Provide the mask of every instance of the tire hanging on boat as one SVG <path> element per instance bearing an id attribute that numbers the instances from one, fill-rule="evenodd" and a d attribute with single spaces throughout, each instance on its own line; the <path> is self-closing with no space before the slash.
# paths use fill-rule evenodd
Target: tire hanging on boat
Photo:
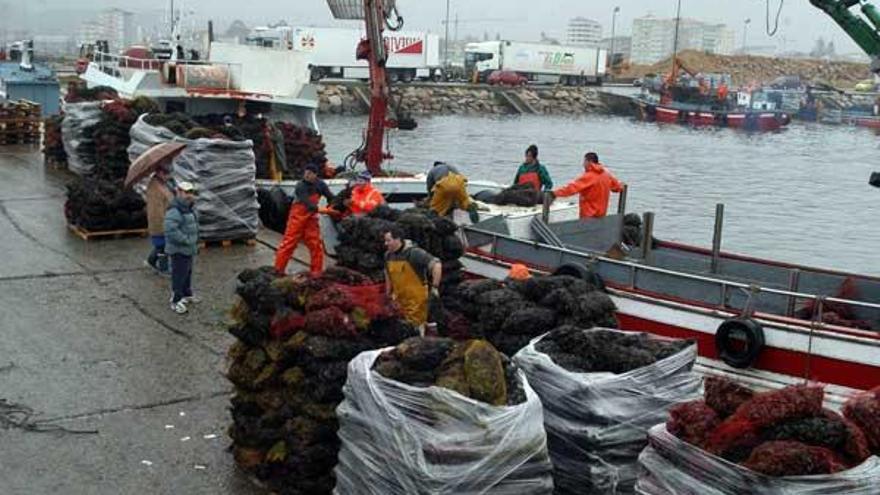
<path id="1" fill-rule="evenodd" d="M 750 318 L 739 318 L 725 320 L 717 330 L 715 336 L 715 345 L 720 358 L 727 364 L 735 368 L 744 369 L 750 368 L 758 358 L 765 345 L 765 337 L 762 325 Z M 733 336 L 740 333 L 745 339 L 744 349 L 734 345 L 738 339 Z"/>

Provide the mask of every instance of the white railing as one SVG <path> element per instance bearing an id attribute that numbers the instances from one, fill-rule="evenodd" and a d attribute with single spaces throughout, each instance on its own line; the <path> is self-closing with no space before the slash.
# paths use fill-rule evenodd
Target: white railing
<path id="1" fill-rule="evenodd" d="M 99 52 L 94 55 L 92 63 L 103 73 L 127 82 L 138 72 L 145 71 L 158 73 L 163 83 L 176 87 L 194 90 L 200 89 L 204 90 L 231 91 L 239 90 L 242 78 L 242 64 L 238 63 L 213 62 L 198 60 L 183 60 L 173 61 L 166 59 L 145 59 Z"/>

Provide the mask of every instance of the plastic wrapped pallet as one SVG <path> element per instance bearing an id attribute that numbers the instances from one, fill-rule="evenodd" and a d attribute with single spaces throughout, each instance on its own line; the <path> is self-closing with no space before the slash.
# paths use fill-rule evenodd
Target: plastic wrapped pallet
<path id="1" fill-rule="evenodd" d="M 635 490 L 641 495 L 678 495 L 682 494 L 717 495 L 739 495 L 751 493 L 765 495 L 876 495 L 880 489 L 880 458 L 873 456 L 855 468 L 829 475 L 785 477 L 770 477 L 753 471 L 706 452 L 700 448 L 679 439 L 667 431 L 665 424 L 658 424 L 649 431 L 649 446 L 640 454 L 639 463 L 642 469 Z"/>
<path id="2" fill-rule="evenodd" d="M 388 379 L 373 371 L 373 364 L 383 350 L 362 353 L 349 363 L 348 379 L 344 389 L 345 399 L 336 411 L 340 422 L 339 436 L 342 442 L 336 469 L 336 494 L 352 495 L 365 494 L 398 495 L 422 493 L 441 494 L 505 494 L 516 495 L 549 494 L 553 488 L 541 405 L 538 398 L 523 377 L 526 401 L 516 406 L 494 407 L 440 387 L 418 388 Z"/>
<path id="3" fill-rule="evenodd" d="M 101 120 L 103 102 L 99 101 L 92 102 L 65 103 L 63 108 L 64 116 L 62 123 L 62 138 L 64 149 L 67 155 L 68 167 L 71 171 L 81 176 L 91 174 L 95 166 L 94 155 L 94 142 L 87 134 L 86 130 L 95 125 Z M 86 151 L 91 147 L 91 152 Z"/>
<path id="4" fill-rule="evenodd" d="M 199 216 L 200 238 L 207 241 L 248 238 L 256 236 L 259 223 L 259 205 L 257 199 L 255 179 L 256 167 L 252 141 L 233 141 L 217 139 L 203 139 L 189 140 L 178 137 L 167 129 L 146 124 L 142 115 L 131 129 L 131 142 L 128 151 L 132 161 L 145 151 L 156 144 L 173 140 L 187 143 L 187 148 L 174 160 L 172 174 L 175 179 L 188 181 L 197 185 L 199 192 L 196 208 Z"/>
<path id="5" fill-rule="evenodd" d="M 554 481 L 557 493 L 598 494 L 632 493 L 637 476 L 637 458 L 647 442 L 647 430 L 667 419 L 669 408 L 677 403 L 697 397 L 701 391 L 701 380 L 692 370 L 697 354 L 696 345 L 691 345 L 673 355 L 649 365 L 622 374 L 604 373 L 575 373 L 557 365 L 548 355 L 537 350 L 536 345 L 544 336 L 534 339 L 514 356 L 514 361 L 523 370 L 542 403 L 550 453 L 554 466 Z"/>

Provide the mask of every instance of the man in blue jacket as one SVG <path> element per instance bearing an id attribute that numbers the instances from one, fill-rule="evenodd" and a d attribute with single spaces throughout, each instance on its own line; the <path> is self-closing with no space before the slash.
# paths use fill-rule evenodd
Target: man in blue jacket
<path id="1" fill-rule="evenodd" d="M 176 194 L 166 213 L 164 222 L 165 238 L 166 243 L 165 250 L 171 261 L 172 289 L 171 309 L 178 314 L 186 314 L 188 304 L 200 302 L 193 294 L 191 285 L 193 261 L 198 249 L 198 219 L 193 205 L 198 192 L 195 186 L 191 182 L 182 181 L 177 184 Z"/>

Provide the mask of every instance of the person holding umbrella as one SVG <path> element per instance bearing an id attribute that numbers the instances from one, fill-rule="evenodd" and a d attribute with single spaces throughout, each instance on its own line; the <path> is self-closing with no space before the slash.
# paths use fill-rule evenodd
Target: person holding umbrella
<path id="1" fill-rule="evenodd" d="M 168 273 L 168 259 L 165 253 L 164 219 L 168 208 L 174 196 L 174 186 L 170 175 L 171 163 L 186 147 L 186 143 L 178 142 L 167 142 L 155 145 L 140 155 L 129 167 L 124 184 L 126 188 L 131 187 L 143 179 L 152 175 L 147 187 L 145 195 L 147 210 L 148 229 L 152 245 L 152 249 L 146 261 L 147 265 L 163 275 Z"/>
<path id="2" fill-rule="evenodd" d="M 167 168 L 159 166 L 154 173 L 148 184 L 145 195 L 148 228 L 152 249 L 145 262 L 150 267 L 158 273 L 164 275 L 170 275 L 168 259 L 165 250 L 164 220 L 166 211 L 174 197 L 174 185 Z"/>

